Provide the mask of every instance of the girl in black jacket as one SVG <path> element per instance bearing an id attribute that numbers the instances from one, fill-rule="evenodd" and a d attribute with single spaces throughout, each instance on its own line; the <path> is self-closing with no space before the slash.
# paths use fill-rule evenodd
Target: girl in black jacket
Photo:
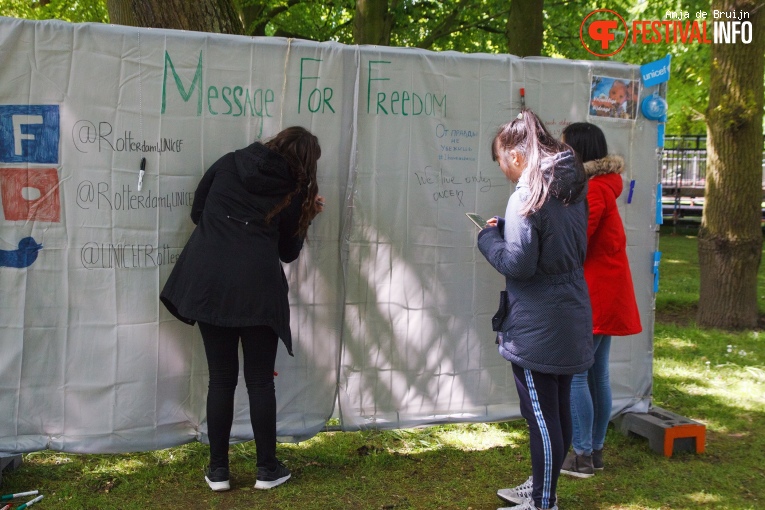
<path id="1" fill-rule="evenodd" d="M 191 217 L 196 226 L 160 295 L 160 299 L 174 316 L 191 325 L 198 321 L 205 348 L 210 376 L 207 401 L 208 436 L 210 444 L 210 463 L 205 479 L 212 490 L 221 491 L 230 489 L 228 449 L 234 409 L 234 394 L 239 374 L 238 347 L 241 338 L 244 358 L 243 370 L 248 392 L 250 413 L 257 453 L 257 489 L 269 489 L 287 481 L 291 472 L 276 459 L 276 409 L 274 370 L 278 339 L 282 339 L 288 351 L 292 355 L 287 281 L 280 262 L 288 263 L 299 257 L 310 221 L 324 209 L 316 181 L 317 162 L 321 153 L 318 138 L 302 127 L 289 127 L 265 143 L 256 142 L 247 147 L 225 155 L 212 165 L 202 178 L 195 193 Z"/>

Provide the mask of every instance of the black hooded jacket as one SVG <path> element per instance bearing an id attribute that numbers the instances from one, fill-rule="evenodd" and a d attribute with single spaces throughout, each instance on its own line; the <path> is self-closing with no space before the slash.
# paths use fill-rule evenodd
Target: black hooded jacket
<path id="1" fill-rule="evenodd" d="M 285 159 L 279 154 L 256 142 L 250 146 L 225 155 L 210 167 L 196 189 L 190 218 L 196 225 L 160 295 L 160 299 L 174 316 L 191 325 L 198 321 L 225 327 L 270 326 L 281 338 L 292 356 L 292 344 L 288 298 L 288 285 L 280 262 L 289 263 L 297 258 L 303 246 L 303 238 L 296 235 L 305 192 L 297 193 L 288 206 L 266 223 L 265 216 L 298 186 Z"/>

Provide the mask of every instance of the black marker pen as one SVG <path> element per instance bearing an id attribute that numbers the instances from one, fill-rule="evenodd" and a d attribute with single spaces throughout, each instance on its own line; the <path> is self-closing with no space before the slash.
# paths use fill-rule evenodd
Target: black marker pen
<path id="1" fill-rule="evenodd" d="M 143 179 L 145 171 L 146 163 L 146 159 L 144 156 L 141 160 L 138 180 L 137 191 L 141 191 L 142 189 Z"/>

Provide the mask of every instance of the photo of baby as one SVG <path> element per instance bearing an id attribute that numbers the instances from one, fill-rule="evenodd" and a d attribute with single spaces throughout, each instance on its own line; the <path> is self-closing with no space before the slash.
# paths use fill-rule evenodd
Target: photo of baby
<path id="1" fill-rule="evenodd" d="M 594 116 L 620 119 L 635 120 L 636 116 L 640 89 L 640 80 L 627 80 L 601 76 L 593 76 L 591 84 L 591 91 L 589 113 Z"/>

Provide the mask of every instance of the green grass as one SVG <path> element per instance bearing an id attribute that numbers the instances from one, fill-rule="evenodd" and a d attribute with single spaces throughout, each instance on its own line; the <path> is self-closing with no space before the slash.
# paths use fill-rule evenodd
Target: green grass
<path id="1" fill-rule="evenodd" d="M 686 234 L 663 234 L 660 238 L 660 244 L 659 249 L 661 253 L 659 291 L 656 296 L 656 308 L 662 312 L 687 311 L 696 307 L 699 296 L 699 270 L 696 238 Z"/>
<path id="2" fill-rule="evenodd" d="M 527 430 L 522 420 L 498 424 L 455 425 L 383 432 L 324 432 L 304 443 L 279 445 L 278 454 L 293 471 L 292 481 L 272 491 L 252 490 L 255 477 L 255 450 L 251 442 L 231 448 L 232 490 L 226 493 L 211 493 L 202 479 L 208 448 L 199 442 L 155 452 L 125 455 L 78 455 L 46 451 L 27 454 L 19 470 L 4 472 L 2 494 L 39 488 L 45 496 L 38 509 L 145 509 L 149 508 L 322 510 L 389 509 L 432 509 L 493 510 L 500 506 L 495 490 L 524 481 L 530 470 Z M 758 331 L 730 332 L 697 329 L 693 322 L 698 293 L 696 241 L 693 236 L 662 234 L 660 245 L 663 253 L 660 292 L 657 297 L 657 318 L 668 317 L 655 325 L 654 404 L 707 425 L 706 451 L 702 454 L 677 453 L 669 459 L 651 452 L 644 438 L 623 436 L 612 427 L 608 433 L 606 451 L 607 470 L 589 480 L 574 480 L 562 476 L 558 490 L 561 510 L 727 509 L 750 510 L 765 508 L 765 349 Z M 765 280 L 760 276 L 760 296 L 765 295 Z"/>

